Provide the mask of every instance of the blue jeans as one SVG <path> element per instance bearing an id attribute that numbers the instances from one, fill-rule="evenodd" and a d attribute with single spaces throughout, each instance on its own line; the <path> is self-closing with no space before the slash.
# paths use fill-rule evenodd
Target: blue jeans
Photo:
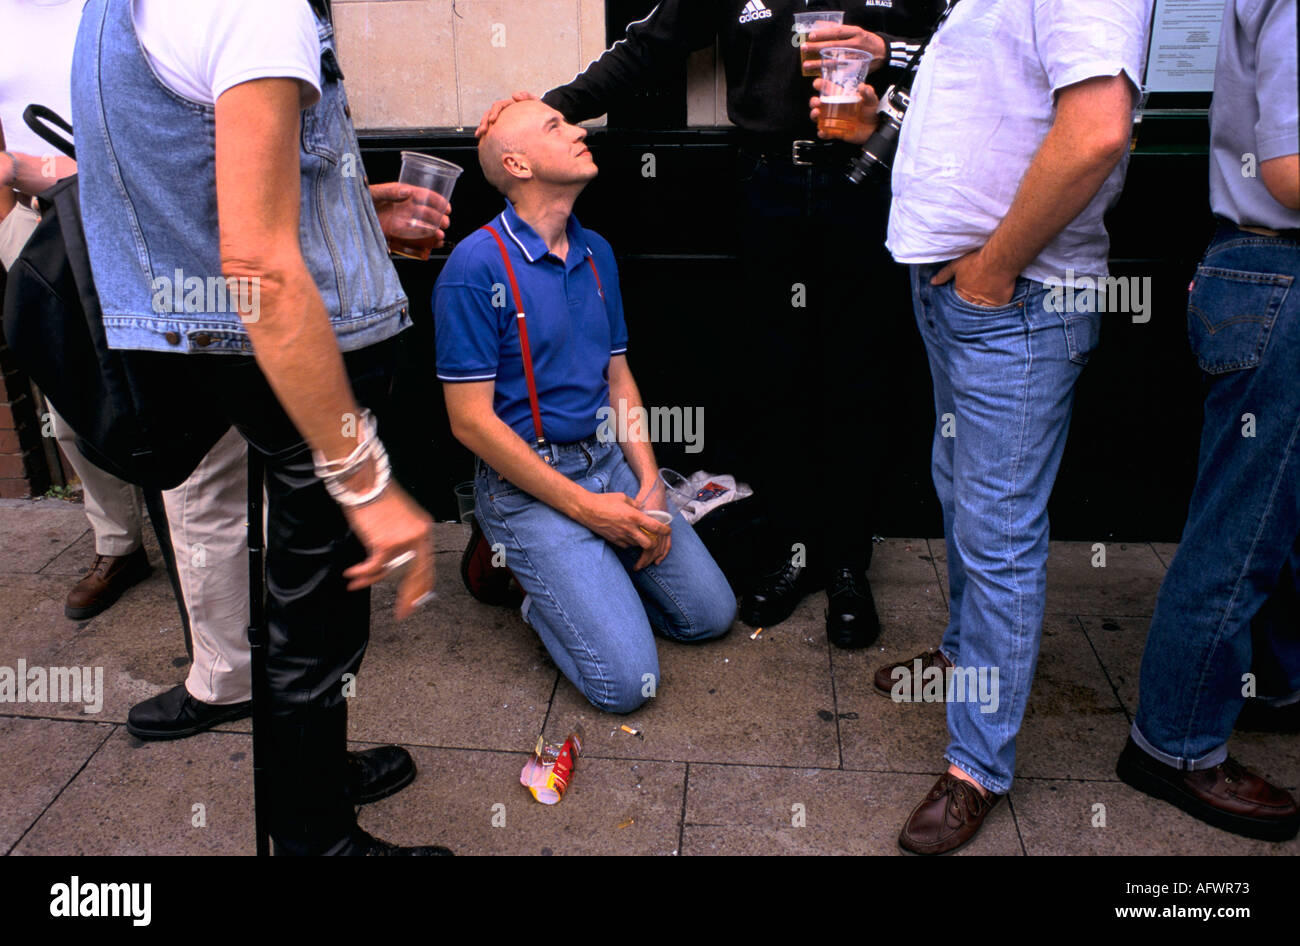
<path id="1" fill-rule="evenodd" d="M 659 668 L 653 631 L 680 642 L 697 642 L 720 637 L 728 630 L 736 615 L 736 598 L 728 582 L 690 525 L 679 514 L 672 522 L 672 548 L 662 563 L 633 572 L 640 548 L 620 549 L 580 524 L 511 484 L 480 459 L 476 477 L 476 515 L 488 543 L 505 547 L 505 562 L 526 592 L 524 619 L 535 629 L 557 666 L 596 708 L 627 714 L 641 706 L 659 687 Z M 546 446 L 542 455 L 551 457 L 552 467 L 591 492 L 621 492 L 634 498 L 641 487 L 616 443 L 602 443 L 594 437 L 578 443 Z"/>
<path id="2" fill-rule="evenodd" d="M 1188 770 L 1211 768 L 1227 758 L 1226 744 L 1244 700 L 1245 674 L 1252 669 L 1251 621 L 1278 588 L 1279 576 L 1295 581 L 1288 566 L 1300 535 L 1300 291 L 1293 285 L 1300 276 L 1300 240 L 1257 236 L 1226 223 L 1220 225 L 1197 271 L 1188 306 L 1189 341 L 1204 375 L 1206 392 L 1197 477 L 1181 542 L 1160 590 L 1142 662 L 1139 707 L 1131 732 L 1135 743 L 1162 762 Z M 1273 658 L 1293 690 L 1300 688 L 1300 635 L 1293 626 L 1267 636 Z"/>
<path id="3" fill-rule="evenodd" d="M 1036 667 L 1044 607 L 1048 545 L 1047 504 L 1066 442 L 1075 383 L 1099 335 L 1099 314 L 1048 310 L 1049 291 L 1040 283 L 1019 278 L 1011 303 L 993 309 L 974 305 L 957 296 L 952 282 L 936 287 L 928 282 L 941 266 L 927 264 L 911 266 L 915 314 L 927 350 L 935 396 L 936 426 L 932 457 L 933 479 L 941 506 L 947 547 L 950 617 L 940 649 L 956 666 L 946 708 L 951 740 L 945 757 L 993 793 L 1007 793 L 1013 780 L 1015 744 Z"/>

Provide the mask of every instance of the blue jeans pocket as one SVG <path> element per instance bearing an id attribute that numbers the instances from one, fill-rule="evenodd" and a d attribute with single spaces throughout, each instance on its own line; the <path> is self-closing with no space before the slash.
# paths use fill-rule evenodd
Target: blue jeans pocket
<path id="1" fill-rule="evenodd" d="M 1086 365 L 1092 352 L 1099 343 L 1101 320 L 1100 314 L 1095 312 L 1069 315 L 1062 313 L 1068 357 L 1070 361 L 1081 366 Z"/>
<path id="2" fill-rule="evenodd" d="M 1018 279 L 1015 291 L 1012 298 L 1008 303 L 998 306 L 987 306 L 969 301 L 958 293 L 955 279 L 950 279 L 939 287 L 941 291 L 946 290 L 953 304 L 961 309 L 982 314 L 990 314 L 1012 312 L 1023 308 L 1024 299 L 1028 286 L 1024 280 Z"/>
<path id="3" fill-rule="evenodd" d="M 1189 343 L 1201 369 L 1210 374 L 1220 374 L 1257 366 L 1266 348 L 1274 322 L 1293 281 L 1293 276 L 1217 268 L 1202 265 L 1198 267 L 1189 296 L 1188 313 Z"/>

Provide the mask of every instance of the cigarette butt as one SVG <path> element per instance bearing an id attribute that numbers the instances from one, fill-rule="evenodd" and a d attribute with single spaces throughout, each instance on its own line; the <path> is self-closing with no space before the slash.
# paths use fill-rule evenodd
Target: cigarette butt
<path id="1" fill-rule="evenodd" d="M 621 822 L 617 825 L 617 828 L 620 829 L 627 827 L 634 824 L 634 819 L 629 817 L 625 820 Z"/>
<path id="2" fill-rule="evenodd" d="M 632 728 L 626 725 L 621 725 L 620 730 L 631 735 L 637 736 L 641 735 L 640 731 Z"/>
<path id="3" fill-rule="evenodd" d="M 755 640 L 762 633 L 763 629 L 762 627 L 758 627 L 750 636 L 750 640 Z"/>

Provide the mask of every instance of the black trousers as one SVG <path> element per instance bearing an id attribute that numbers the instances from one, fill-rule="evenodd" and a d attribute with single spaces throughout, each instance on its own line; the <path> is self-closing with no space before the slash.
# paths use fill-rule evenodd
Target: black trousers
<path id="1" fill-rule="evenodd" d="M 309 448 L 279 403 L 253 358 L 240 356 L 192 355 L 197 402 L 226 416 L 264 460 L 267 501 L 266 564 L 267 667 L 271 708 L 269 829 L 277 854 L 335 854 L 346 847 L 355 829 L 355 810 L 347 795 L 345 674 L 357 674 L 369 638 L 370 592 L 348 592 L 342 572 L 366 556 L 338 506 L 315 475 Z M 390 392 L 395 364 L 396 341 L 389 341 L 343 356 L 357 401 L 381 419 Z"/>
<path id="2" fill-rule="evenodd" d="M 884 247 L 889 207 L 888 181 L 854 185 L 845 178 L 848 148 L 833 162 L 812 167 L 794 166 L 785 154 L 741 147 L 737 170 L 740 234 L 745 276 L 740 317 L 733 319 L 735 348 L 725 359 L 738 369 L 734 389 L 746 396 L 730 399 L 726 426 L 742 477 L 750 480 L 773 525 L 763 554 L 774 566 L 790 556 L 795 542 L 806 547 L 809 567 L 868 566 L 879 501 L 879 471 L 891 453 L 888 432 L 889 392 L 881 381 L 889 358 L 888 339 L 898 334 L 900 318 L 911 324 L 910 292 L 905 269 L 894 263 Z"/>

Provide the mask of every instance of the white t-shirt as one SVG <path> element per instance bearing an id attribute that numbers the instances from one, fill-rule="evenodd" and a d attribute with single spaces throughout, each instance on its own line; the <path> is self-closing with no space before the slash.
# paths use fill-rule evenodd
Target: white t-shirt
<path id="1" fill-rule="evenodd" d="M 961 0 L 933 38 L 917 74 L 910 108 L 903 124 L 892 180 L 893 197 L 887 245 L 899 263 L 936 263 L 950 260 L 982 247 L 1008 212 L 1024 175 L 1055 119 L 1055 93 L 1088 78 L 1126 75 L 1136 91 L 1141 86 L 1153 0 Z M 1069 283 L 1068 272 L 1096 277 L 1107 275 L 1109 240 L 1102 221 L 1105 211 L 1121 191 L 1127 166 L 1127 154 L 1084 210 L 1053 239 L 1021 275 L 1041 282 L 1050 277 Z"/>
<path id="2" fill-rule="evenodd" d="M 258 78 L 292 78 L 300 80 L 302 91 L 301 107 L 309 107 L 319 101 L 321 84 L 320 47 L 316 21 L 306 0 L 133 0 L 132 11 L 137 33 L 153 69 L 166 86 L 187 99 L 210 106 L 230 87 Z"/>
<path id="3" fill-rule="evenodd" d="M 28 129 L 21 115 L 29 104 L 39 104 L 50 108 L 66 120 L 71 121 L 70 90 L 71 61 L 84 0 L 0 0 L 0 117 L 8 151 L 43 156 L 61 154 Z"/>

